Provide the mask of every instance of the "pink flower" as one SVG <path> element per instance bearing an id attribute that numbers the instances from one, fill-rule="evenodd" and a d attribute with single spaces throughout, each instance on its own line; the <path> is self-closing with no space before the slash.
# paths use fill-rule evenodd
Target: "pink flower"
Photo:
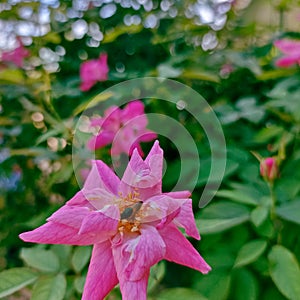
<path id="1" fill-rule="evenodd" d="M 92 150 L 101 148 L 113 142 L 111 153 L 112 155 L 117 156 L 123 153 L 131 155 L 134 148 L 136 148 L 142 157 L 143 153 L 139 142 L 146 142 L 151 141 L 157 137 L 155 133 L 145 128 L 147 127 L 148 121 L 147 117 L 144 113 L 144 105 L 142 101 L 136 100 L 127 104 L 123 110 L 122 110 L 116 106 L 112 106 L 104 112 L 104 117 L 96 118 L 91 121 L 91 126 L 93 127 L 100 126 L 100 130 L 97 136 L 92 137 L 88 142 L 88 148 Z"/>
<path id="2" fill-rule="evenodd" d="M 145 300 L 150 267 L 164 259 L 190 267 L 204 273 L 209 272 L 211 268 L 183 235 L 177 226 L 184 228 L 187 234 L 195 238 L 200 239 L 193 217 L 192 202 L 189 191 L 162 193 L 162 178 L 163 152 L 157 140 L 144 161 L 135 149 L 121 181 L 109 167 L 99 160 L 94 160 L 92 168 L 82 190 L 51 216 L 47 220 L 48 222 L 35 230 L 23 233 L 19 236 L 25 241 L 30 242 L 51 244 L 94 245 L 93 251 L 82 298 L 84 300 L 102 300 L 119 281 L 123 300 Z"/>
<path id="3" fill-rule="evenodd" d="M 300 64 L 300 41 L 285 39 L 281 39 L 283 40 L 278 40 L 274 42 L 274 45 L 286 56 L 284 56 L 276 61 L 276 65 L 280 67 L 289 67 L 295 64 Z"/>
<path id="4" fill-rule="evenodd" d="M 260 163 L 260 172 L 261 176 L 265 178 L 268 181 L 273 181 L 277 178 L 279 174 L 278 165 L 275 158 L 271 157 L 267 157 L 269 158 L 262 159 Z"/>
<path id="5" fill-rule="evenodd" d="M 108 74 L 107 76 L 109 70 L 107 62 L 107 53 L 106 55 L 105 53 L 100 55 L 98 59 L 89 60 L 82 63 L 80 67 L 80 76 L 82 83 L 81 81 L 80 89 L 83 91 L 87 91 L 99 81 L 103 81 L 107 80 L 108 76 Z"/>
<path id="6" fill-rule="evenodd" d="M 19 42 L 19 46 L 15 49 L 11 51 L 7 51 L 2 53 L 1 58 L 2 61 L 8 63 L 12 63 L 16 65 L 18 67 L 22 67 L 23 65 L 24 58 L 28 57 L 30 54 L 30 52 L 22 45 L 20 41 Z"/>

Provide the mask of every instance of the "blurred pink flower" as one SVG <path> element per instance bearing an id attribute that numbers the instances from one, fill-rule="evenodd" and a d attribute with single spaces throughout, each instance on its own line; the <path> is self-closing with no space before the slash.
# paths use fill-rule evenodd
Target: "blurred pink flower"
<path id="1" fill-rule="evenodd" d="M 105 53 L 100 55 L 98 59 L 94 59 L 83 62 L 80 67 L 80 76 L 82 83 L 81 81 L 80 89 L 83 91 L 87 91 L 99 81 L 103 81 L 107 80 L 108 76 L 108 74 L 107 76 L 109 70 L 107 62 L 107 54 Z"/>
<path id="2" fill-rule="evenodd" d="M 162 193 L 162 180 L 163 152 L 157 140 L 144 161 L 135 149 L 121 181 L 109 167 L 99 160 L 95 160 L 90 173 L 82 189 L 60 209 L 47 219 L 48 222 L 35 230 L 23 233 L 19 236 L 25 241 L 29 242 L 53 244 L 88 245 L 94 244 L 93 251 L 82 298 L 84 300 L 102 300 L 119 281 L 123 300 L 145 300 L 147 296 L 147 286 L 150 268 L 163 259 L 187 266 L 203 273 L 209 272 L 211 268 L 179 230 L 177 226 L 184 228 L 189 236 L 200 239 L 195 223 L 192 210 L 192 202 L 189 191 Z"/>
<path id="3" fill-rule="evenodd" d="M 100 130 L 97 136 L 92 137 L 88 142 L 88 148 L 92 150 L 101 148 L 113 142 L 111 150 L 111 154 L 115 156 L 125 153 L 131 155 L 134 148 L 136 148 L 141 156 L 143 156 L 143 152 L 140 145 L 140 142 L 146 142 L 154 140 L 157 136 L 155 133 L 145 128 L 147 127 L 148 121 L 147 117 L 144 112 L 144 106 L 143 102 L 139 100 L 131 101 L 125 106 L 123 110 L 116 106 L 112 106 L 104 112 L 104 117 L 96 118 L 91 121 L 91 126 L 94 127 L 99 126 Z"/>
<path id="4" fill-rule="evenodd" d="M 261 176 L 265 178 L 268 181 L 273 181 L 277 178 L 279 174 L 278 165 L 275 158 L 271 157 L 269 157 L 261 160 L 260 165 L 260 172 Z"/>
<path id="5" fill-rule="evenodd" d="M 234 68 L 232 64 L 230 63 L 226 63 L 222 65 L 220 71 L 220 76 L 224 78 L 228 77 L 228 75 L 234 71 Z"/>
<path id="6" fill-rule="evenodd" d="M 11 51 L 2 52 L 1 56 L 1 60 L 6 63 L 12 63 L 19 67 L 23 67 L 24 58 L 28 57 L 30 54 L 30 52 L 22 45 L 20 41 L 19 42 L 19 46 L 13 50 Z"/>
<path id="7" fill-rule="evenodd" d="M 286 54 L 281 58 L 279 58 L 276 62 L 276 66 L 285 68 L 295 64 L 300 64 L 300 41 L 287 39 L 281 39 L 283 40 L 278 40 L 274 42 L 274 45 L 284 54 Z"/>

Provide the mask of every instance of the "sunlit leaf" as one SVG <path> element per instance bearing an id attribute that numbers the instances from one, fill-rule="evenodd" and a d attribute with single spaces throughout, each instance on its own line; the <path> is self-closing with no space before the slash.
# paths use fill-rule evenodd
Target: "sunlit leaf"
<path id="1" fill-rule="evenodd" d="M 65 293 L 67 284 L 66 281 L 65 276 L 61 274 L 59 274 L 55 276 L 48 276 L 42 277 L 35 283 L 32 294 L 31 299 L 32 300 L 63 300 L 64 298 Z"/>
<path id="2" fill-rule="evenodd" d="M 12 268 L 14 269 L 5 270 L 0 273 L 0 298 L 10 295 L 13 293 L 30 284 L 37 280 L 38 276 L 38 274 L 30 269 L 26 268 Z"/>
<path id="3" fill-rule="evenodd" d="M 92 250 L 91 247 L 85 246 L 87 247 L 81 247 L 83 246 L 75 248 L 74 253 L 71 260 L 73 268 L 77 273 L 79 272 L 85 267 L 89 260 L 91 255 Z"/>
<path id="4" fill-rule="evenodd" d="M 300 270 L 298 262 L 295 256 L 291 251 L 280 245 L 275 245 L 272 249 L 268 256 L 269 262 L 270 274 L 272 279 L 281 293 L 289 299 L 299 299 L 300 291 L 300 284 L 299 286 L 300 278 Z"/>
<path id="5" fill-rule="evenodd" d="M 59 270 L 59 261 L 56 255 L 50 250 L 46 250 L 38 248 L 23 248 L 20 255 L 23 260 L 24 260 L 26 264 L 32 267 L 45 272 L 55 272 Z"/>
<path id="6" fill-rule="evenodd" d="M 234 267 L 240 267 L 244 266 L 253 262 L 261 255 L 262 255 L 265 250 L 267 246 L 267 242 L 264 240 L 255 240 L 246 244 L 242 247 L 238 253 L 235 263 Z"/>
<path id="7" fill-rule="evenodd" d="M 300 200 L 295 200 L 297 201 L 292 201 L 277 208 L 276 207 L 276 212 L 278 216 L 279 216 L 285 220 L 299 224 L 300 224 Z"/>

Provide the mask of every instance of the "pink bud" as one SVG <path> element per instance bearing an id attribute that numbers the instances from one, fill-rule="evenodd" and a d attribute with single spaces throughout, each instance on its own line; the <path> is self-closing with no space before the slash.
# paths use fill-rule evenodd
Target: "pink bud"
<path id="1" fill-rule="evenodd" d="M 260 173 L 266 180 L 271 181 L 272 181 L 278 177 L 279 173 L 278 166 L 275 158 L 269 157 L 264 159 L 263 159 L 260 164 Z"/>

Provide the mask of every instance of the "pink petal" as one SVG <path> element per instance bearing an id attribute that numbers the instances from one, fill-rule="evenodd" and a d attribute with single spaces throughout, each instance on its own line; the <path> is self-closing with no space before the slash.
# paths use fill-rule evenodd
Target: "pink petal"
<path id="1" fill-rule="evenodd" d="M 111 106 L 105 110 L 104 115 L 103 121 L 101 125 L 101 129 L 103 130 L 107 130 L 116 133 L 117 131 L 121 126 L 121 116 L 122 110 L 117 106 L 113 105 Z"/>
<path id="2" fill-rule="evenodd" d="M 93 127 L 100 126 L 98 127 L 102 126 L 103 122 L 104 122 L 104 118 L 102 117 L 93 117 L 90 121 L 90 126 Z"/>
<path id="3" fill-rule="evenodd" d="M 162 175 L 163 155 L 162 149 L 159 147 L 159 143 L 156 141 L 145 161 L 144 162 L 136 149 L 133 152 L 132 156 L 123 176 L 121 186 L 121 190 L 123 194 L 127 194 L 132 188 L 138 188 L 140 195 L 140 199 L 144 200 L 160 193 L 161 193 L 161 179 Z"/>
<path id="4" fill-rule="evenodd" d="M 183 201 L 179 201 L 178 199 L 174 199 L 166 195 L 162 194 L 160 195 L 154 196 L 144 201 L 143 207 L 145 211 L 142 222 L 147 223 L 152 223 L 155 227 L 159 229 L 166 225 L 174 219 L 179 213 L 182 205 L 183 205 Z"/>
<path id="5" fill-rule="evenodd" d="M 153 175 L 157 180 L 157 189 L 161 190 L 162 177 L 163 163 L 163 150 L 160 148 L 159 143 L 156 139 L 153 146 L 145 160 L 145 164 L 146 162 L 150 167 L 151 171 Z"/>
<path id="6" fill-rule="evenodd" d="M 82 191 L 88 202 L 93 209 L 94 210 L 101 210 L 106 206 L 112 205 L 114 200 L 117 196 L 108 191 L 104 189 L 100 188 L 95 188 L 91 190 L 89 190 L 83 189 Z"/>
<path id="7" fill-rule="evenodd" d="M 88 202 L 89 203 L 85 197 L 82 191 L 77 192 L 69 201 L 67 201 L 66 205 L 75 206 L 88 206 Z"/>
<path id="8" fill-rule="evenodd" d="M 157 138 L 157 134 L 154 132 L 150 131 L 146 130 L 148 131 L 145 131 L 139 134 L 138 139 L 139 142 L 148 142 L 153 140 Z"/>
<path id="9" fill-rule="evenodd" d="M 131 156 L 132 155 L 134 150 L 136 149 L 141 157 L 144 157 L 144 153 L 141 147 L 141 146 L 138 141 L 134 143 L 133 143 L 129 150 L 129 156 Z"/>
<path id="10" fill-rule="evenodd" d="M 143 225 L 141 229 L 141 234 L 131 234 L 133 235 L 124 237 L 123 242 L 112 245 L 114 260 L 120 282 L 123 282 L 127 280 L 132 281 L 141 280 L 149 271 L 151 267 L 162 259 L 165 253 L 165 245 L 157 230 L 152 226 Z"/>
<path id="11" fill-rule="evenodd" d="M 149 271 L 147 271 L 141 279 L 136 281 L 129 281 L 125 279 L 122 277 L 120 280 L 120 288 L 122 295 L 122 300 L 147 300 L 147 288 L 149 275 Z"/>
<path id="12" fill-rule="evenodd" d="M 144 106 L 143 102 L 139 100 L 135 100 L 128 103 L 123 109 L 121 119 L 122 117 L 122 122 L 125 123 L 131 119 L 132 119 L 140 115 L 144 115 Z"/>
<path id="13" fill-rule="evenodd" d="M 150 179 L 146 176 L 150 176 L 150 170 L 149 166 L 145 163 L 139 154 L 137 150 L 134 150 L 131 158 L 126 169 L 122 178 L 121 182 L 133 188 L 138 187 L 145 187 L 149 186 L 148 180 Z"/>
<path id="14" fill-rule="evenodd" d="M 105 235 L 110 236 L 116 233 L 118 226 L 118 224 L 120 217 L 119 209 L 115 206 L 112 205 L 108 207 L 101 210 L 103 211 L 96 211 L 92 212 L 87 216 L 83 219 L 82 225 L 80 229 L 79 234 L 92 233 L 96 235 L 97 234 L 101 234 Z"/>
<path id="15" fill-rule="evenodd" d="M 19 235 L 22 240 L 27 242 L 47 244 L 57 244 L 80 245 L 89 245 L 93 244 L 98 241 L 94 236 L 86 235 L 79 235 L 78 230 L 72 227 L 66 226 L 67 225 L 52 222 L 48 222 L 32 231 L 26 232 Z"/>
<path id="16" fill-rule="evenodd" d="M 300 58 L 300 54 L 296 56 L 289 56 L 283 57 L 278 59 L 275 64 L 276 64 L 276 66 L 285 68 L 286 66 L 286 68 L 291 66 L 295 64 L 298 64 L 298 62 Z"/>
<path id="17" fill-rule="evenodd" d="M 299 55 L 300 49 L 300 41 L 285 39 L 281 39 L 283 40 L 278 40 L 274 42 L 274 45 L 281 51 L 286 54 L 292 54 L 290 55 L 297 54 Z"/>
<path id="18" fill-rule="evenodd" d="M 87 91 L 91 89 L 93 85 L 94 86 L 96 83 L 96 81 L 84 81 L 86 82 L 82 82 L 80 85 L 80 90 L 83 91 Z"/>
<path id="19" fill-rule="evenodd" d="M 174 223 L 180 227 L 184 228 L 187 234 L 188 235 L 194 238 L 199 240 L 200 236 L 197 228 L 195 223 L 194 216 L 192 208 L 192 201 L 191 199 L 188 199 L 184 200 L 179 213 L 174 219 Z"/>
<path id="20" fill-rule="evenodd" d="M 118 190 L 120 182 L 119 178 L 118 178 L 112 170 L 104 163 L 100 160 L 96 160 L 92 161 L 92 168 L 90 173 L 84 185 L 84 190 L 92 190 L 96 188 L 104 189 L 116 195 L 118 194 Z"/>
<path id="21" fill-rule="evenodd" d="M 114 265 L 111 248 L 110 242 L 109 241 L 97 244 L 94 245 L 91 261 L 89 267 L 85 285 L 82 297 L 82 300 L 100 300 L 104 298 L 113 288 L 118 282 L 118 280 Z"/>
<path id="22" fill-rule="evenodd" d="M 195 269 L 203 273 L 208 273 L 211 269 L 210 267 L 204 260 L 192 245 L 174 225 L 170 224 L 161 230 L 159 232 L 163 239 L 166 245 L 166 253 L 163 259 Z"/>
<path id="23" fill-rule="evenodd" d="M 173 192 L 163 193 L 163 194 L 171 197 L 177 199 L 186 199 L 190 197 L 191 196 L 191 192 L 189 191 L 177 191 Z"/>
<path id="24" fill-rule="evenodd" d="M 87 143 L 87 147 L 91 150 L 99 149 L 109 144 L 113 141 L 115 134 L 109 131 L 102 131 L 104 132 L 100 132 L 97 136 L 93 136 Z"/>
<path id="25" fill-rule="evenodd" d="M 123 153 L 129 154 L 130 149 L 134 143 L 135 137 L 134 132 L 132 128 L 128 126 L 124 126 L 117 131 L 112 144 L 111 154 L 115 156 L 120 154 Z"/>
<path id="26" fill-rule="evenodd" d="M 88 208 L 84 207 L 76 206 L 65 205 L 51 215 L 47 220 L 47 221 L 51 221 L 57 223 L 64 224 L 62 225 L 67 225 L 68 227 L 72 227 L 78 230 L 80 229 L 83 219 L 86 217 L 90 214 L 90 210 Z"/>

